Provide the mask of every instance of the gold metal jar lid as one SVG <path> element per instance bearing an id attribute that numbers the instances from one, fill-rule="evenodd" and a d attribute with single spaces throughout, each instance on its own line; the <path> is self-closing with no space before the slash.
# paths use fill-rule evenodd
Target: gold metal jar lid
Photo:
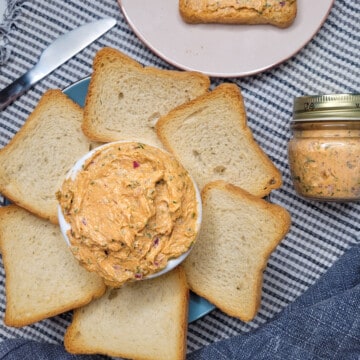
<path id="1" fill-rule="evenodd" d="M 300 121 L 312 121 L 335 120 L 360 120 L 360 94 L 330 94 L 326 95 L 320 95 L 296 97 L 294 101 L 293 114 L 293 121 L 297 122 Z"/>

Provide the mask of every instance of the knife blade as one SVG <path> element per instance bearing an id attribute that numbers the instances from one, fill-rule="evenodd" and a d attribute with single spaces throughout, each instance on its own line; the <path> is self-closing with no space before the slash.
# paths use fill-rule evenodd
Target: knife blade
<path id="1" fill-rule="evenodd" d="M 105 18 L 81 26 L 60 36 L 43 51 L 37 63 L 27 72 L 5 88 L 0 91 L 0 111 L 15 100 L 35 84 L 93 42 L 113 27 L 116 23 L 115 18 Z"/>

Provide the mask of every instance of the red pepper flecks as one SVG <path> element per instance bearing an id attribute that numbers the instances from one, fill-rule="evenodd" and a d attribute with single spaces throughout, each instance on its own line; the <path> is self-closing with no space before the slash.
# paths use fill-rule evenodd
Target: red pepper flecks
<path id="1" fill-rule="evenodd" d="M 138 168 L 140 165 L 140 163 L 136 161 L 133 161 L 133 168 Z"/>
<path id="2" fill-rule="evenodd" d="M 153 246 L 156 247 L 159 245 L 159 239 L 160 241 L 159 237 L 157 237 L 154 239 Z"/>

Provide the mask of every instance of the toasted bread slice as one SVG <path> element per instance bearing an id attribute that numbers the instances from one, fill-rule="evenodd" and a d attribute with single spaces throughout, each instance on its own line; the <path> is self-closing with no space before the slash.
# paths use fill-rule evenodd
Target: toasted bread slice
<path id="1" fill-rule="evenodd" d="M 166 114 L 169 110 L 208 91 L 210 81 L 208 77 L 199 73 L 158 69 L 151 67 L 144 67 L 139 63 L 117 50 L 110 48 L 103 48 L 96 54 L 93 64 L 93 70 L 84 109 L 83 131 L 90 138 L 96 141 L 107 142 L 118 140 L 136 140 L 154 145 L 161 146 L 154 130 L 154 125 L 159 117 Z"/>
<path id="2" fill-rule="evenodd" d="M 199 0 L 179 0 L 179 10 L 182 17 L 187 23 L 212 23 L 245 24 L 270 24 L 281 28 L 285 28 L 291 25 L 296 17 L 297 11 L 297 0 L 291 0 L 284 1 L 274 0 Z"/>
<path id="3" fill-rule="evenodd" d="M 59 90 L 48 90 L 43 96 L 34 110 L 27 119 L 24 125 L 8 144 L 0 152 L 0 192 L 15 203 L 44 218 L 49 219 L 52 223 L 57 223 L 57 202 L 55 194 L 60 187 L 65 175 L 75 162 L 79 158 L 89 151 L 90 142 L 82 132 L 81 127 L 83 113 L 80 107 Z"/>
<path id="4" fill-rule="evenodd" d="M 262 275 L 270 255 L 289 230 L 290 222 L 290 215 L 284 208 L 256 197 L 239 188 L 221 181 L 208 184 L 202 191 L 203 207 L 203 223 L 199 237 L 184 265 L 190 289 L 214 304 L 226 314 L 239 318 L 244 321 L 251 321 L 257 313 L 261 301 Z"/>
<path id="5" fill-rule="evenodd" d="M 2 255 L 5 271 L 6 309 L 4 323 L 9 326 L 21 327 L 84 305 L 105 292 L 106 288 L 101 278 L 88 272 L 82 268 L 72 254 L 61 234 L 59 227 L 42 218 L 37 217 L 26 210 L 15 205 L 10 205 L 0 208 L 0 250 Z"/>
<path id="6" fill-rule="evenodd" d="M 244 102 L 239 88 L 233 84 L 221 84 L 215 90 L 173 110 L 159 120 L 156 126 L 159 137 L 167 149 L 173 153 L 194 178 L 201 190 L 207 183 L 218 180 L 223 180 L 238 186 L 257 196 L 262 197 L 266 195 L 273 189 L 280 187 L 282 183 L 280 172 L 255 141 L 247 124 Z"/>
<path id="7" fill-rule="evenodd" d="M 179 267 L 158 278 L 129 283 L 117 289 L 109 289 L 103 297 L 82 308 L 75 310 L 72 324 L 67 329 L 64 340 L 65 347 L 70 353 L 83 354 L 89 354 L 96 353 L 125 358 L 155 360 L 176 360 L 185 359 L 186 347 L 187 319 L 189 293 L 183 268 Z"/>

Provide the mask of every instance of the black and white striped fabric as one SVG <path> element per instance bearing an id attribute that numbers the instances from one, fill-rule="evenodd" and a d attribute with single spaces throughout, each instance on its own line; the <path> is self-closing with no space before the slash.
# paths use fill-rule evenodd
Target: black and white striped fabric
<path id="1" fill-rule="evenodd" d="M 322 203 L 305 201 L 296 196 L 291 182 L 287 159 L 287 143 L 291 135 L 289 125 L 292 114 L 292 103 L 295 96 L 325 93 L 339 93 L 360 92 L 360 1 L 336 0 L 327 20 L 316 36 L 295 56 L 273 69 L 247 78 L 212 79 L 213 87 L 224 81 L 234 82 L 241 87 L 247 110 L 249 124 L 256 139 L 283 174 L 283 188 L 272 192 L 270 200 L 287 208 L 292 215 L 292 225 L 289 233 L 270 258 L 264 276 L 262 304 L 258 316 L 248 324 L 227 316 L 217 309 L 189 325 L 188 338 L 188 353 L 213 342 L 257 328 L 266 322 L 304 292 L 310 286 L 349 248 L 360 241 L 360 203 Z M 62 33 L 88 21 L 107 16 L 116 17 L 118 23 L 116 27 L 43 80 L 0 114 L 0 147 L 5 146 L 22 125 L 43 93 L 49 88 L 64 88 L 91 74 L 92 59 L 96 52 L 105 45 L 119 49 L 143 64 L 168 69 L 173 68 L 146 48 L 128 26 L 115 0 L 92 1 L 88 0 L 30 0 L 26 1 L 10 1 L 17 20 L 10 23 L 6 37 L 7 57 L 4 65 L 0 66 L 0 88 L 4 87 L 34 65 L 39 55 L 49 42 Z M 9 328 L 0 323 L 0 339 L 19 337 L 62 344 L 64 332 L 72 317 L 68 313 L 19 329 Z M 0 265 L 0 310 L 3 315 L 5 310 L 4 271 Z"/>

